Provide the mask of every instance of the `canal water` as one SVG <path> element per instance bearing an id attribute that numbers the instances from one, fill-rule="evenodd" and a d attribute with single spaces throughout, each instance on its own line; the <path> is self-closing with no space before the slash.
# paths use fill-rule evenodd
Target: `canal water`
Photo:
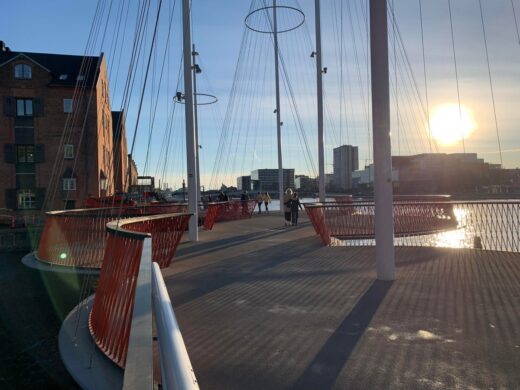
<path id="1" fill-rule="evenodd" d="M 0 254 L 0 389 L 79 389 L 68 373 L 61 361 L 58 349 L 58 333 L 62 322 L 65 317 L 79 301 L 83 277 L 71 274 L 62 274 L 39 271 L 22 265 L 21 259 L 26 253 Z"/>

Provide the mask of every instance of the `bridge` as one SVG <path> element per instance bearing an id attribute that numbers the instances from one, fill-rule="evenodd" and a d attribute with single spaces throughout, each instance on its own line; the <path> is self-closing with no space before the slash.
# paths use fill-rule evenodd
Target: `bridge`
<path id="1" fill-rule="evenodd" d="M 190 213 L 148 215 L 102 222 L 106 225 L 101 271 L 95 295 L 80 303 L 63 324 L 59 349 L 73 377 L 85 388 L 141 388 L 167 381 L 166 374 L 185 380 L 180 388 L 357 388 L 512 387 L 519 382 L 517 345 L 520 289 L 516 281 L 520 275 L 519 202 L 462 202 L 394 201 L 397 278 L 394 282 L 375 281 L 372 204 L 339 202 L 306 204 L 306 214 L 299 225 L 283 229 L 280 213 L 256 215 L 244 211 L 242 202 L 213 204 L 220 221 L 200 233 L 199 242 L 190 242 L 184 233 Z M 81 269 L 69 263 L 51 267 L 72 268 L 79 272 L 87 268 L 80 255 L 89 253 L 71 230 L 83 224 L 68 225 L 69 234 L 53 234 L 63 240 L 60 248 L 69 247 Z M 42 236 L 38 257 L 46 253 L 45 245 L 57 245 L 57 239 L 49 240 Z M 162 329 L 158 325 L 164 311 L 171 324 Z M 63 211 L 59 215 L 86 213 L 92 219 L 92 211 Z M 56 230 L 55 212 L 45 221 Z M 162 292 L 163 299 L 151 298 Z"/>

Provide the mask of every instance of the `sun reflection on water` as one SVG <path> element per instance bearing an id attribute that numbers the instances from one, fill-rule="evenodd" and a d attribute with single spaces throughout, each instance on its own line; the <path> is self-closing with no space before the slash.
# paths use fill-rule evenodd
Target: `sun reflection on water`
<path id="1" fill-rule="evenodd" d="M 460 207 L 454 206 L 453 213 L 457 221 L 457 227 L 456 229 L 443 232 L 433 235 L 431 245 L 435 247 L 458 248 L 468 248 L 472 247 L 472 238 L 466 227 L 467 211 Z"/>

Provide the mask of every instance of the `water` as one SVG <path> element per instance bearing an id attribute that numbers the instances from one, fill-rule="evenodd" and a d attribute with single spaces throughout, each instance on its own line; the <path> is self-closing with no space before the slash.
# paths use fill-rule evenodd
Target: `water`
<path id="1" fill-rule="evenodd" d="M 63 319 L 78 302 L 83 279 L 77 275 L 42 272 L 26 267 L 21 262 L 21 258 L 27 253 L 15 253 L 11 254 L 0 254 L 0 354 L 2 360 L 0 366 L 0 389 L 79 389 L 68 373 L 61 360 L 58 349 L 58 333 Z"/>

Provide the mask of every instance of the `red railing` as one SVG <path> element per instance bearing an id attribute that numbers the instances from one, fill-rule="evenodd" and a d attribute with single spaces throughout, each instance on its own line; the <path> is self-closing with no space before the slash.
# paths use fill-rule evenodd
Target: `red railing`
<path id="1" fill-rule="evenodd" d="M 108 238 L 104 252 L 103 265 L 89 320 L 89 326 L 90 332 L 97 346 L 113 361 L 119 366 L 124 368 L 126 360 L 135 296 L 136 285 L 143 247 L 143 241 L 151 235 L 152 245 L 152 260 L 158 262 L 161 267 L 167 267 L 172 261 L 175 251 L 188 224 L 191 214 L 184 213 L 133 218 L 122 221 L 113 221 L 107 225 Z"/>
<path id="2" fill-rule="evenodd" d="M 331 245 L 331 238 L 344 240 L 353 239 L 373 238 L 375 234 L 374 217 L 374 205 L 369 203 L 346 204 L 342 203 L 328 204 L 306 204 L 305 209 L 316 231 L 326 245 Z M 453 214 L 453 209 L 451 203 L 397 203 L 393 205 L 394 223 L 394 236 L 425 234 L 457 227 L 457 222 Z"/>
<path id="3" fill-rule="evenodd" d="M 106 231 L 106 224 L 117 219 L 125 219 L 143 215 L 167 214 L 187 211 L 187 204 L 159 204 L 136 207 L 118 208 L 84 209 L 46 212 L 45 224 L 40 239 L 37 252 L 37 256 L 40 261 L 56 265 L 80 267 L 100 268 L 108 235 Z"/>
<path id="4" fill-rule="evenodd" d="M 213 203 L 209 203 L 204 223 L 204 228 L 207 230 L 211 230 L 215 222 L 243 219 L 251 217 L 256 207 L 256 200 L 232 200 L 230 201 Z"/>
<path id="5" fill-rule="evenodd" d="M 395 244 L 406 246 L 429 246 L 459 248 L 475 248 L 493 250 L 520 252 L 520 201 L 465 201 L 423 202 L 416 200 L 411 202 L 395 201 L 393 207 Z M 374 245 L 374 204 L 366 202 L 349 205 L 326 203 L 306 204 L 305 208 L 316 232 L 321 238 L 325 245 Z"/>

